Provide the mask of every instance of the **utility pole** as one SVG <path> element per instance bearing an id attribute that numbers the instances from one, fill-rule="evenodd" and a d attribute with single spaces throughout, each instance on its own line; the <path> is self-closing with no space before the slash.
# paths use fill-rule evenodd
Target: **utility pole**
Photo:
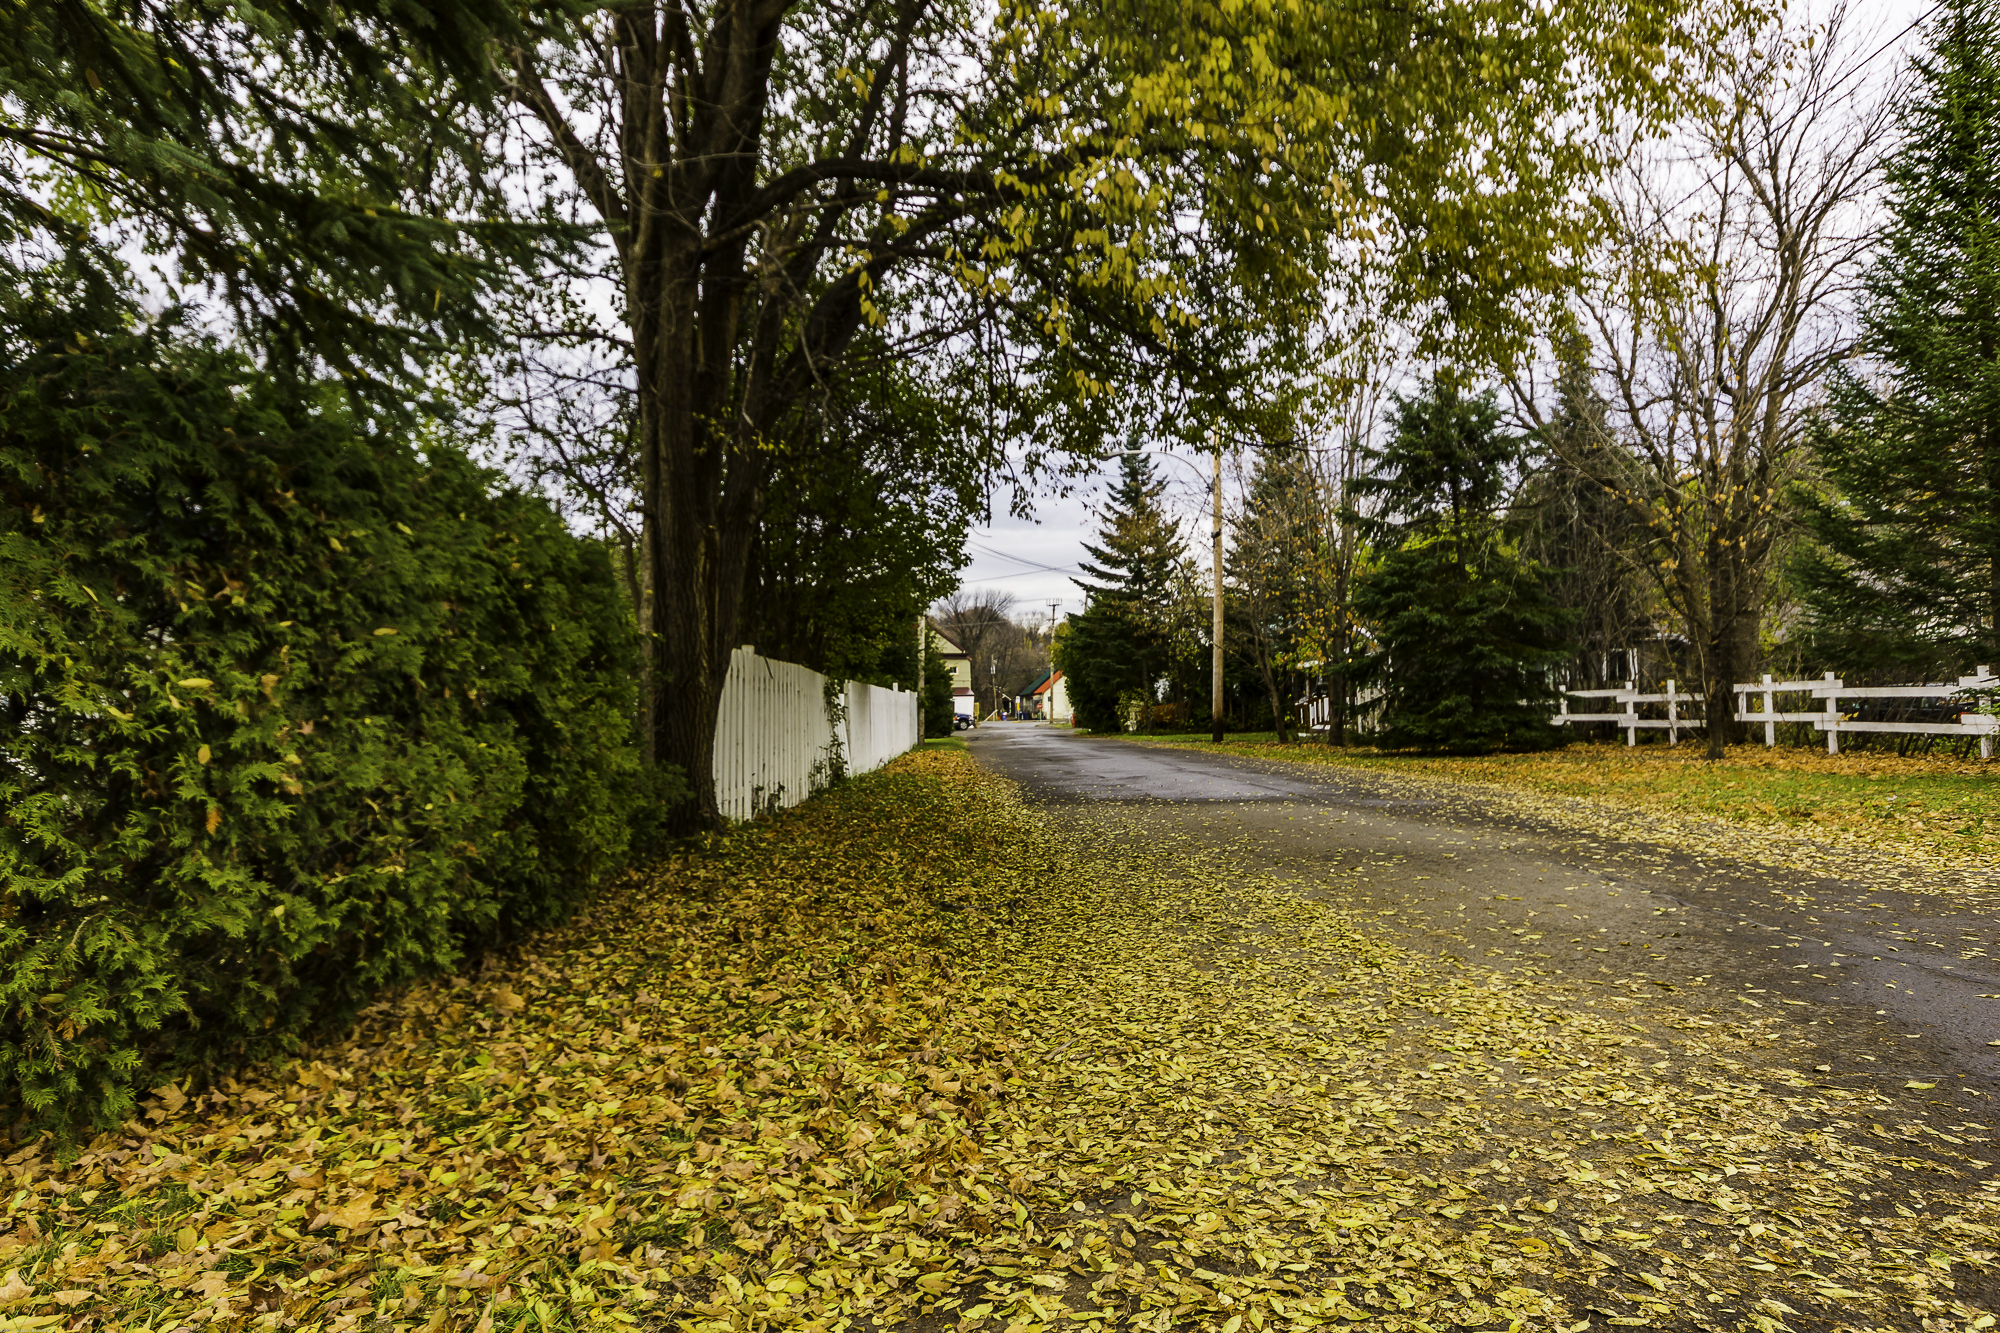
<path id="1" fill-rule="evenodd" d="M 1054 680 L 1056 671 L 1053 658 L 1054 642 L 1054 632 L 1057 622 L 1057 610 L 1061 603 L 1061 599 L 1049 599 L 1047 603 L 1049 611 L 1048 648 L 1048 674 L 1043 707 L 1043 721 L 1052 724 L 1054 720 L 1055 687 Z"/>
<path id="2" fill-rule="evenodd" d="M 1213 602 L 1212 637 L 1212 743 L 1221 744 L 1223 739 L 1224 696 L 1223 640 L 1224 632 L 1223 530 L 1222 451 L 1226 441 L 1218 427 L 1211 430 L 1211 441 L 1214 452 L 1212 514 Z M 1297 443 L 1296 438 L 1289 437 L 1283 440 L 1266 442 L 1262 447 L 1289 447 Z M 1126 450 L 1113 455 L 1118 457 L 1137 456 L 1156 451 Z M 1184 459 L 1179 459 L 1191 467 L 1196 466 Z M 1179 457 L 1171 454 L 1162 454 L 1166 457 Z"/>
<path id="3" fill-rule="evenodd" d="M 1224 694 L 1224 632 L 1222 440 L 1219 432 L 1211 432 L 1214 451 L 1212 529 L 1213 588 L 1212 665 L 1212 743 L 1219 745 L 1223 740 Z"/>

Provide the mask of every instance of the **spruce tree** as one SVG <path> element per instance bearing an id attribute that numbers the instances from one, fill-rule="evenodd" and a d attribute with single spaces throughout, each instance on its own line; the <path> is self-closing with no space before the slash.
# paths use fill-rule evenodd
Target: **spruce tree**
<path id="1" fill-rule="evenodd" d="M 1628 650 L 1652 632 L 1653 597 L 1642 572 L 1646 534 L 1643 518 L 1629 497 L 1645 492 L 1643 472 L 1638 460 L 1609 431 L 1605 401 L 1592 389 L 1587 368 L 1573 355 L 1564 359 L 1555 387 L 1556 405 L 1527 463 L 1528 473 L 1512 502 L 1523 555 L 1550 569 L 1547 585 L 1552 600 L 1575 615 L 1576 654 L 1570 665 L 1572 681 L 1618 684 L 1633 671 Z"/>
<path id="2" fill-rule="evenodd" d="M 1296 667 L 1303 641 L 1308 637 L 1322 540 L 1318 487 L 1306 456 L 1295 448 L 1281 448 L 1259 455 L 1225 563 L 1233 604 L 1229 622 L 1231 634 L 1248 659 L 1246 665 L 1262 685 L 1272 711 L 1274 729 L 1281 744 L 1292 740 L 1291 698 L 1297 691 Z"/>
<path id="3" fill-rule="evenodd" d="M 1089 559 L 1080 566 L 1090 578 L 1074 580 L 1090 599 L 1084 612 L 1073 618 L 1061 642 L 1061 661 L 1079 724 L 1095 730 L 1117 730 L 1120 700 L 1136 693 L 1152 704 L 1156 685 L 1168 665 L 1167 613 L 1180 546 L 1178 528 L 1161 507 L 1165 484 L 1144 456 L 1122 457 L 1119 478 L 1099 516 L 1097 542 L 1084 544 Z M 1150 706 L 1142 713 L 1141 727 L 1151 727 Z"/>
<path id="4" fill-rule="evenodd" d="M 2000 660 L 2000 14 L 1991 0 L 1950 0 L 1930 30 L 1931 50 L 1914 62 L 1915 79 L 1897 114 L 1904 141 L 1888 162 L 1889 221 L 1863 291 L 1863 367 L 1837 374 L 1815 445 L 1825 490 L 1801 495 L 1803 524 L 1812 538 L 1795 566 L 1806 608 L 1805 638 L 1811 654 L 1846 671 L 1883 667 L 1928 673 Z"/>
<path id="5" fill-rule="evenodd" d="M 1501 748 L 1537 748 L 1561 742 L 1549 719 L 1558 706 L 1551 670 L 1566 657 L 1569 614 L 1554 604 L 1544 587 L 1546 573 L 1508 542 L 1499 513 L 1521 445 L 1503 432 L 1491 396 L 1467 399 L 1446 383 L 1435 383 L 1415 399 L 1394 399 L 1389 442 L 1372 455 L 1373 472 L 1353 486 L 1357 496 L 1376 500 L 1376 513 L 1366 521 L 1380 558 L 1357 588 L 1357 609 L 1373 631 L 1379 648 L 1365 663 L 1365 676 L 1384 690 L 1383 742 L 1390 747 L 1472 752 Z"/>

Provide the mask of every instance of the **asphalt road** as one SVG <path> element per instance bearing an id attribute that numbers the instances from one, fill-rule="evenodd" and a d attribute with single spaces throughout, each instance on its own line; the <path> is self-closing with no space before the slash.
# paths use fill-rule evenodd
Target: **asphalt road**
<path id="1" fill-rule="evenodd" d="M 1408 783 L 1389 775 L 1129 743 L 1038 725 L 985 724 L 967 738 L 977 761 L 1022 785 L 1029 802 L 1057 809 L 1077 803 L 1122 803 L 1183 808 L 1186 830 L 1243 858 L 1246 868 L 1283 868 L 1302 879 L 1301 890 L 1373 913 L 1403 947 L 1588 980 L 1610 975 L 1648 980 L 1682 1002 L 1744 1006 L 1800 1024 L 1831 1077 L 1860 1087 L 1874 1080 L 1932 1076 L 1952 1081 L 1969 1109 L 1986 1110 L 2000 1091 L 2000 1033 L 2000 922 L 1958 910 L 1950 900 L 1877 882 L 1815 878 L 1791 870 L 1703 857 L 1640 842 L 1614 842 L 1430 783 Z"/>

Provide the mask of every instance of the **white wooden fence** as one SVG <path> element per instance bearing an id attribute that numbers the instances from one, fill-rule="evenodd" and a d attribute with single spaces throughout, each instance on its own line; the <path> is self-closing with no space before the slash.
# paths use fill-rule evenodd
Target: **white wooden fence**
<path id="1" fill-rule="evenodd" d="M 837 771 L 866 772 L 915 747 L 921 739 L 918 696 L 912 692 L 848 682 L 839 698 L 839 718 L 827 707 L 827 677 L 802 666 L 765 658 L 746 647 L 733 650 L 720 701 L 713 772 L 718 805 L 724 816 L 738 821 L 799 803 L 828 783 Z"/>
<path id="2" fill-rule="evenodd" d="M 1956 684 L 1934 683 L 1879 687 L 1849 687 L 1830 671 L 1822 679 L 1776 681 L 1766 673 L 1758 683 L 1734 685 L 1736 720 L 1763 726 L 1765 745 L 1775 746 L 1778 723 L 1807 723 L 1825 734 L 1827 753 L 1838 754 L 1840 734 L 1892 733 L 1979 739 L 1982 758 L 1993 758 L 1995 737 L 2000 734 L 2000 718 L 1974 710 L 1964 697 L 1965 690 L 2000 688 L 2000 677 L 1982 665 L 1974 676 L 1960 677 Z M 1628 745 L 1634 745 L 1640 729 L 1664 729 L 1674 744 L 1680 730 L 1701 725 L 1681 715 L 1682 704 L 1702 704 L 1702 694 L 1677 690 L 1671 679 L 1663 692 L 1645 693 L 1631 688 L 1567 691 L 1554 722 L 1559 725 L 1607 721 L 1626 731 Z M 1952 721 L 1865 721 L 1842 713 L 1842 702 L 1869 699 L 1906 699 L 1938 712 L 1958 711 Z M 1618 711 L 1578 712 L 1570 710 L 1570 699 L 1599 699 L 1621 706 Z M 1785 711 L 1777 707 L 1780 695 L 1804 696 L 1815 702 L 1809 710 Z M 1639 707 L 1664 707 L 1665 717 L 1639 715 Z"/>

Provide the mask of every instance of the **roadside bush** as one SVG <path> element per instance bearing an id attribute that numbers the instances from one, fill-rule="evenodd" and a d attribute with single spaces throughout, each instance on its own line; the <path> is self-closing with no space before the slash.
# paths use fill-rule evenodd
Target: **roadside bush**
<path id="1" fill-rule="evenodd" d="M 948 664 L 935 646 L 926 647 L 923 688 L 920 702 L 923 732 L 926 737 L 948 737 L 953 735 L 955 715 L 952 678 Z"/>
<path id="2" fill-rule="evenodd" d="M 482 941 L 557 918 L 573 895 L 622 861 L 639 777 L 629 730 L 636 644 L 602 551 L 571 536 L 548 507 L 452 451 L 365 432 L 332 390 L 284 387 L 216 346 L 107 319 L 96 333 L 65 304 L 11 296 L 0 351 L 0 1104 L 17 1127 L 71 1133 L 125 1116 L 135 1083 L 277 1054 L 314 1026 L 343 1020 L 380 989 L 449 966 Z"/>
<path id="3" fill-rule="evenodd" d="M 1541 569 L 1490 543 L 1470 569 L 1442 542 L 1391 550 L 1357 587 L 1354 605 L 1376 634 L 1380 649 L 1365 660 L 1357 677 L 1382 688 L 1382 727 L 1376 741 L 1385 748 L 1473 754 L 1499 749 L 1532 750 L 1564 745 L 1569 737 L 1548 722 L 1559 706 L 1552 673 L 1570 649 L 1564 634 L 1570 617 L 1547 598 Z"/>

